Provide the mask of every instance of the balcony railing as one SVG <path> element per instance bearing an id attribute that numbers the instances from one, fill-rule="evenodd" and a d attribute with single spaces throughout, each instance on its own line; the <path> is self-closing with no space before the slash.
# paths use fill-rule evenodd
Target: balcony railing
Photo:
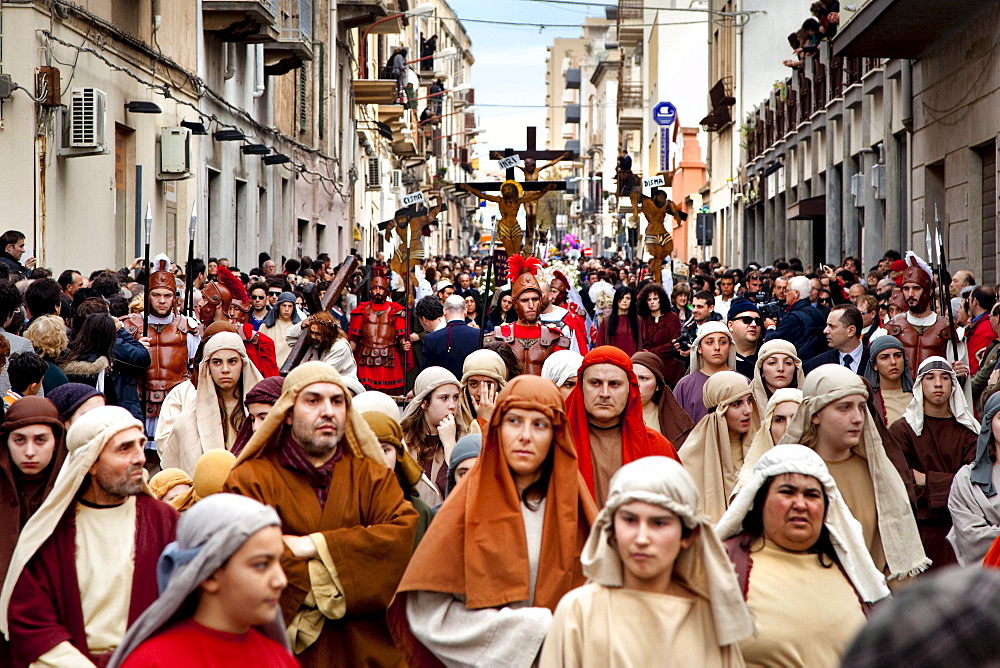
<path id="1" fill-rule="evenodd" d="M 643 17 L 644 5 L 644 0 L 619 0 L 618 5 L 618 17 L 619 21 L 636 20 L 642 21 Z"/>
<path id="2" fill-rule="evenodd" d="M 827 92 L 826 67 L 817 59 L 813 59 L 813 94 L 815 109 L 818 110 L 825 108 L 827 101 Z"/>
<path id="3" fill-rule="evenodd" d="M 644 98 L 642 83 L 622 83 L 619 85 L 618 98 L 618 108 L 629 108 L 642 107 Z"/>

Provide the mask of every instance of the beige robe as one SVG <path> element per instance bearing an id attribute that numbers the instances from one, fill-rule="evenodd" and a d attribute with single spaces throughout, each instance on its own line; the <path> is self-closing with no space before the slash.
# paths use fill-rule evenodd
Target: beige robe
<path id="1" fill-rule="evenodd" d="M 279 369 L 283 366 L 289 355 L 292 349 L 288 343 L 286 337 L 287 333 L 291 330 L 294 325 L 291 321 L 284 321 L 280 317 L 275 319 L 275 325 L 272 327 L 262 324 L 258 331 L 263 334 L 269 337 L 274 341 L 276 358 L 276 363 Z"/>
<path id="2" fill-rule="evenodd" d="M 751 552 L 752 565 L 749 576 L 747 602 L 755 618 L 757 635 L 743 639 L 741 646 L 746 665 L 770 668 L 776 666 L 800 666 L 810 668 L 835 668 L 840 666 L 842 655 L 855 634 L 865 623 L 865 616 L 859 599 L 851 583 L 837 566 L 822 567 L 816 554 L 788 552 L 766 541 L 761 550 Z"/>
<path id="3" fill-rule="evenodd" d="M 736 667 L 745 665 L 738 645 L 719 646 L 710 603 L 702 597 L 686 598 L 670 595 L 589 584 L 569 592 L 559 603 L 541 655 L 540 668 L 560 668 L 570 666 L 584 668 L 669 667 Z"/>

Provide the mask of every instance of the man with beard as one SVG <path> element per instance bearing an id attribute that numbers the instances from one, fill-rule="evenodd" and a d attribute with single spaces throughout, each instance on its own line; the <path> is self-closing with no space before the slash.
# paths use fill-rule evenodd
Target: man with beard
<path id="1" fill-rule="evenodd" d="M 387 630 L 386 611 L 408 562 L 415 541 L 417 515 L 387 465 L 378 440 L 352 405 L 351 392 L 334 368 L 319 362 L 308 362 L 293 369 L 286 379 L 279 399 L 241 453 L 223 490 L 244 495 L 274 507 L 281 519 L 286 550 L 281 562 L 289 581 L 280 603 L 292 645 L 302 666 L 399 665 L 402 659 Z"/>
<path id="2" fill-rule="evenodd" d="M 178 513 L 152 496 L 143 478 L 145 436 L 140 422 L 122 407 L 104 406 L 91 410 L 76 421 L 67 434 L 68 455 L 52 491 L 21 532 L 0 597 L 0 629 L 8 636 L 14 665 L 73 666 L 104 665 L 132 622 L 157 598 L 157 561 L 164 548 L 174 539 Z"/>
<path id="3" fill-rule="evenodd" d="M 368 390 L 376 390 L 392 395 L 404 394 L 404 366 L 410 366 L 409 353 L 411 346 L 407 329 L 404 306 L 388 300 L 390 285 L 383 268 L 376 265 L 370 283 L 371 301 L 362 303 L 351 312 L 348 338 L 356 359 L 359 381 Z"/>
<path id="4" fill-rule="evenodd" d="M 174 313 L 176 282 L 174 275 L 169 271 L 170 261 L 165 255 L 155 257 L 152 265 L 154 269 L 148 280 L 148 304 L 149 312 L 147 334 L 143 336 L 143 314 L 133 314 L 123 321 L 123 327 L 149 349 L 151 360 L 144 379 L 140 379 L 140 390 L 144 405 L 146 433 L 150 440 L 146 447 L 155 454 L 154 434 L 163 401 L 169 391 L 189 377 L 189 360 L 195 356 L 200 342 L 197 323 L 192 319 Z"/>
<path id="5" fill-rule="evenodd" d="M 570 338 L 572 351 L 584 354 L 588 349 L 586 330 L 586 320 L 579 312 L 583 310 L 574 302 L 568 301 L 567 296 L 570 289 L 570 283 L 564 274 L 556 270 L 552 272 L 552 276 L 547 285 L 544 281 L 539 281 L 542 289 L 542 311 L 539 319 L 545 323 L 549 323 L 563 330 Z"/>
<path id="6" fill-rule="evenodd" d="M 965 359 L 965 345 L 959 341 L 957 361 L 951 341 L 952 333 L 949 328 L 948 319 L 937 314 L 932 310 L 934 283 L 931 269 L 911 251 L 907 253 L 906 266 L 900 277 L 902 292 L 908 311 L 895 316 L 885 327 L 888 334 L 898 339 L 904 345 L 904 353 L 911 369 L 918 369 L 922 361 L 932 356 L 944 357 L 950 362 L 959 379 L 967 378 L 969 371 Z"/>
<path id="7" fill-rule="evenodd" d="M 570 348 L 569 338 L 558 327 L 542 323 L 540 319 L 542 289 L 536 276 L 540 266 L 540 261 L 533 257 L 525 258 L 519 255 L 513 255 L 508 259 L 509 279 L 513 282 L 511 294 L 514 301 L 513 307 L 517 315 L 517 322 L 498 325 L 492 335 L 492 339 L 508 343 L 517 357 L 521 360 L 526 374 L 539 375 L 546 359 L 555 351 Z"/>
<path id="8" fill-rule="evenodd" d="M 286 341 L 291 347 L 295 346 L 304 328 L 308 333 L 308 346 L 299 364 L 311 361 L 321 361 L 336 369 L 342 376 L 357 377 L 357 368 L 351 347 L 336 318 L 329 312 L 321 311 L 294 325 L 286 334 Z"/>

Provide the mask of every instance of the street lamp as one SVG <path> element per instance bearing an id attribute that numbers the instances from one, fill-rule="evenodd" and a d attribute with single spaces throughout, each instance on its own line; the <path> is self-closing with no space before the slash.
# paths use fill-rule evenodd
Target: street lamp
<path id="1" fill-rule="evenodd" d="M 405 12 L 399 12 L 382 18 L 374 22 L 368 26 L 362 35 L 359 46 L 359 79 L 367 79 L 367 38 L 375 26 L 393 19 L 410 16 L 428 16 L 433 14 L 436 10 L 434 4 L 429 2 L 418 5 L 412 9 Z"/>

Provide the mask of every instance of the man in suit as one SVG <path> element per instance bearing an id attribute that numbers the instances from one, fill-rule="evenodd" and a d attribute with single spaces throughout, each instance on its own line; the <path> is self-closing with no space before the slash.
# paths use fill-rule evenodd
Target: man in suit
<path id="1" fill-rule="evenodd" d="M 480 348 L 480 330 L 465 324 L 466 308 L 464 298 L 453 294 L 444 301 L 444 314 L 447 324 L 444 328 L 429 333 L 425 336 L 423 352 L 423 368 L 438 366 L 446 368 L 458 378 L 462 378 L 464 361 L 470 353 Z"/>
<path id="2" fill-rule="evenodd" d="M 863 375 L 868 363 L 869 355 L 868 346 L 862 343 L 860 336 L 863 326 L 863 320 L 860 310 L 851 304 L 840 304 L 833 307 L 828 315 L 824 333 L 830 350 L 811 359 L 804 363 L 804 371 L 808 374 L 814 369 L 824 364 L 838 364 L 849 368 L 855 373 Z"/>

